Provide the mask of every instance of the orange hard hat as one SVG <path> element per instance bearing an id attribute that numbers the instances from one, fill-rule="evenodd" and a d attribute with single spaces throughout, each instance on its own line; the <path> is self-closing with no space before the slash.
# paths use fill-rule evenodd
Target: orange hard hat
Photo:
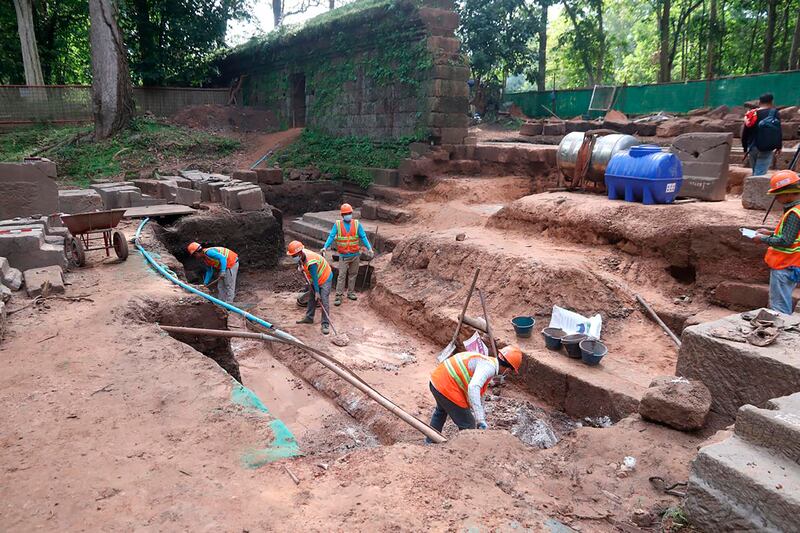
<path id="1" fill-rule="evenodd" d="M 289 243 L 287 250 L 287 255 L 292 256 L 296 255 L 304 249 L 304 245 L 299 241 L 296 240 Z"/>
<path id="2" fill-rule="evenodd" d="M 522 352 L 518 347 L 513 345 L 509 345 L 500 350 L 500 356 L 508 363 L 512 366 L 516 374 L 518 374 L 521 367 L 522 361 Z"/>
<path id="3" fill-rule="evenodd" d="M 195 242 L 191 242 L 187 247 L 187 252 L 191 255 L 197 252 L 202 249 L 202 247 L 199 243 Z"/>
<path id="4" fill-rule="evenodd" d="M 349 203 L 345 203 L 341 205 L 340 212 L 342 215 L 349 214 L 353 213 L 353 209 L 352 207 Z"/>
<path id="5" fill-rule="evenodd" d="M 770 182 L 770 188 L 767 194 L 775 195 L 796 192 L 800 192 L 797 187 L 790 187 L 793 185 L 797 186 L 800 181 L 800 177 L 796 172 L 789 170 L 780 170 L 772 175 Z M 785 190 L 790 188 L 792 190 Z"/>

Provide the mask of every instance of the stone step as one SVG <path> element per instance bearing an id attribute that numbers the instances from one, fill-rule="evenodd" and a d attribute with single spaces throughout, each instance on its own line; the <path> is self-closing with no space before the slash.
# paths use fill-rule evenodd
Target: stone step
<path id="1" fill-rule="evenodd" d="M 800 514 L 800 467 L 784 457 L 734 436 L 719 443 L 702 448 L 692 464 L 690 476 L 686 509 L 694 525 L 704 531 L 769 531 L 780 532 L 797 530 L 797 518 Z"/>
<path id="2" fill-rule="evenodd" d="M 293 230 L 289 228 L 284 228 L 285 239 L 287 243 L 293 240 L 298 240 L 302 242 L 304 246 L 313 250 L 314 251 L 319 251 L 324 244 L 324 241 L 314 238 L 310 236 Z"/>
<path id="3" fill-rule="evenodd" d="M 790 395 L 768 401 L 767 408 L 761 409 L 748 404 L 739 409 L 735 426 L 736 435 L 753 444 L 779 452 L 791 461 L 800 464 L 800 393 Z"/>
<path id="4" fill-rule="evenodd" d="M 306 235 L 323 242 L 327 239 L 330 228 L 317 223 L 309 222 L 303 219 L 296 219 L 289 221 L 288 228 L 300 234 Z"/>

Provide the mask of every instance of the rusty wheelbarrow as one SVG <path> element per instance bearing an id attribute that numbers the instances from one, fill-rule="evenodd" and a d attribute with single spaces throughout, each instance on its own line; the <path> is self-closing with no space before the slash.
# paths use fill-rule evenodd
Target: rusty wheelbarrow
<path id="1" fill-rule="evenodd" d="M 127 259 L 129 252 L 127 240 L 122 232 L 114 230 L 124 215 L 126 209 L 112 209 L 112 210 L 89 212 L 60 216 L 63 222 L 73 237 L 65 242 L 65 252 L 69 260 L 80 266 L 84 266 L 86 262 L 85 252 L 95 250 L 105 250 L 106 256 L 110 256 L 110 250 L 113 248 L 118 258 L 123 261 Z"/>

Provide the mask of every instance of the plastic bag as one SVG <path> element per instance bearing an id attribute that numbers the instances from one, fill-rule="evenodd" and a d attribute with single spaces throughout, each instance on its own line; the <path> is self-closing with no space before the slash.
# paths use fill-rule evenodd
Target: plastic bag
<path id="1" fill-rule="evenodd" d="M 484 355 L 488 355 L 489 353 L 488 347 L 485 344 L 479 335 L 477 330 L 470 338 L 464 341 L 464 345 L 467 351 L 480 353 Z"/>
<path id="2" fill-rule="evenodd" d="M 575 312 L 557 306 L 553 306 L 549 327 L 562 329 L 569 334 L 585 334 L 600 340 L 602 321 L 600 314 L 595 315 L 590 318 L 587 318 Z"/>

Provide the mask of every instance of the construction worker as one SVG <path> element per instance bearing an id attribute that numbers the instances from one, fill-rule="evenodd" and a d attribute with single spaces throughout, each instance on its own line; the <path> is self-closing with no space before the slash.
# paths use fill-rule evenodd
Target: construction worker
<path id="1" fill-rule="evenodd" d="M 227 303 L 232 303 L 235 296 L 235 288 L 239 265 L 238 254 L 224 247 L 217 247 L 203 248 L 198 242 L 192 242 L 187 247 L 188 254 L 204 262 L 206 266 L 203 285 L 209 286 L 212 278 L 217 273 L 216 280 L 219 298 Z"/>
<path id="2" fill-rule="evenodd" d="M 362 226 L 357 219 L 353 219 L 353 208 L 349 203 L 341 204 L 340 212 L 342 219 L 335 222 L 321 251 L 323 254 L 335 242 L 338 255 L 338 275 L 334 305 L 339 306 L 342 302 L 346 278 L 348 285 L 348 299 L 353 300 L 358 300 L 355 291 L 355 285 L 360 265 L 360 243 L 364 244 L 369 254 L 373 253 L 372 247 Z"/>
<path id="3" fill-rule="evenodd" d="M 786 314 L 793 314 L 792 293 L 800 281 L 800 175 L 790 170 L 780 170 L 771 177 L 769 194 L 775 196 L 777 202 L 783 205 L 784 212 L 774 232 L 764 228 L 758 230 L 754 240 L 769 245 L 764 260 L 771 269 L 770 276 L 769 305 L 771 309 Z"/>
<path id="4" fill-rule="evenodd" d="M 298 270 L 303 272 L 309 286 L 309 295 L 306 314 L 303 318 L 297 321 L 298 324 L 313 324 L 316 307 L 318 300 L 323 308 L 321 330 L 324 335 L 329 335 L 329 298 L 332 282 L 332 270 L 329 264 L 322 255 L 304 249 L 304 245 L 299 241 L 292 241 L 288 246 L 287 253 L 295 262 L 298 266 Z"/>
<path id="5" fill-rule="evenodd" d="M 522 353 L 517 346 L 507 346 L 501 350 L 497 358 L 486 356 L 476 352 L 466 352 L 458 353 L 448 358 L 433 371 L 429 385 L 430 390 L 434 397 L 436 404 L 430 423 L 435 430 L 442 431 L 448 415 L 460 430 L 477 428 L 482 430 L 487 428 L 484 409 L 481 400 L 492 378 L 512 370 L 518 375 L 522 361 Z"/>
<path id="6" fill-rule="evenodd" d="M 753 175 L 766 175 L 773 161 L 773 154 L 778 154 L 782 148 L 782 133 L 779 112 L 774 103 L 774 98 L 772 94 L 766 93 L 759 98 L 759 108 L 748 111 L 745 116 L 741 137 L 744 154 L 743 160 L 750 160 Z"/>

